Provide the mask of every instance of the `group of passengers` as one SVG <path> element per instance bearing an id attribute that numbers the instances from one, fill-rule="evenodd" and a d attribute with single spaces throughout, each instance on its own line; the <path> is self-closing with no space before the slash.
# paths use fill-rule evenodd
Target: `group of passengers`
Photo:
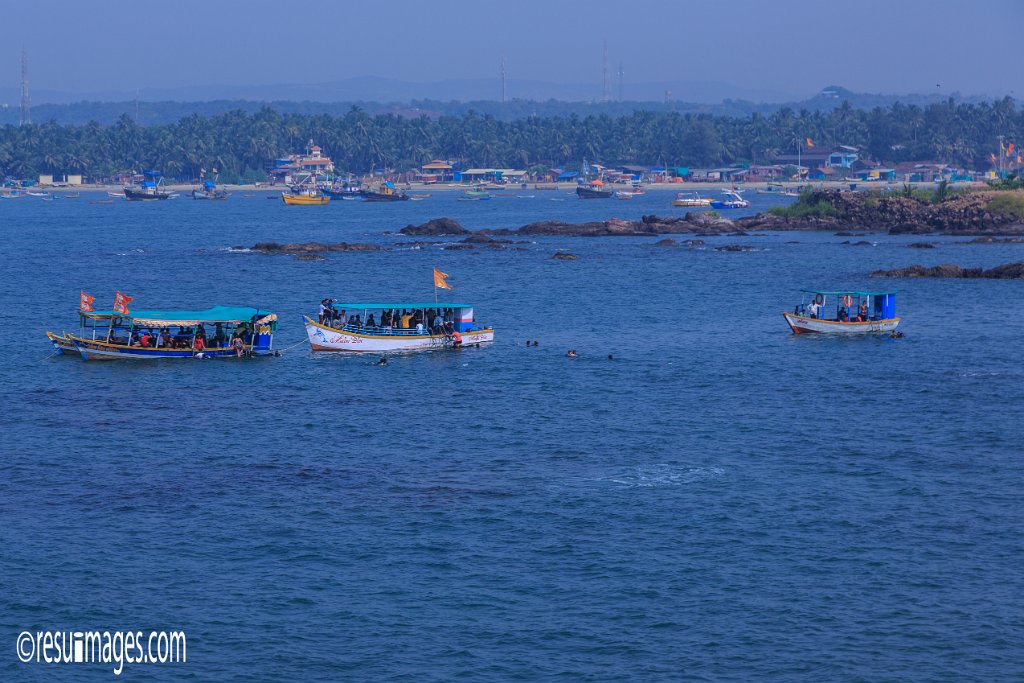
<path id="1" fill-rule="evenodd" d="M 249 327 L 247 323 L 241 324 L 232 331 L 230 337 L 226 334 L 222 323 L 216 323 L 211 335 L 202 323 L 195 326 L 178 325 L 175 333 L 170 327 L 150 328 L 132 331 L 128 337 L 121 337 L 119 328 L 111 328 L 108 343 L 158 349 L 185 349 L 201 352 L 207 349 L 231 347 L 238 354 L 245 348 Z"/>
<path id="2" fill-rule="evenodd" d="M 868 308 L 868 301 L 865 299 L 860 302 L 856 315 L 851 318 L 850 312 L 847 305 L 840 305 L 837 311 L 836 322 L 866 322 L 870 320 Z M 814 319 L 825 319 L 821 317 L 823 309 L 822 303 L 816 298 L 808 304 L 798 306 L 794 313 Z"/>
<path id="3" fill-rule="evenodd" d="M 453 308 L 401 309 L 386 309 L 381 311 L 379 321 L 371 311 L 364 322 L 360 313 L 348 315 L 346 310 L 334 308 L 332 299 L 325 299 L 320 303 L 319 316 L 319 324 L 338 329 L 346 329 L 376 334 L 392 334 L 397 330 L 415 331 L 416 334 L 452 335 L 455 330 L 454 321 L 454 312 Z"/>

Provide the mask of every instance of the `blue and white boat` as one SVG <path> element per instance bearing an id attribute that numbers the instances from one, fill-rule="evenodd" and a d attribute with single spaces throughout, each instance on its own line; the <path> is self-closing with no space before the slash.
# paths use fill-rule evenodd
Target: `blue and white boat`
<path id="1" fill-rule="evenodd" d="M 896 291 L 816 290 L 803 290 L 802 300 L 792 312 L 786 311 L 783 315 L 794 334 L 839 334 L 844 335 L 874 333 L 892 333 L 902 320 L 896 314 Z"/>
<path id="2" fill-rule="evenodd" d="M 416 302 L 412 303 L 333 303 L 323 318 L 303 317 L 312 351 L 370 352 L 377 353 L 442 349 L 494 341 L 494 329 L 475 323 L 473 307 L 469 304 L 437 302 Z"/>
<path id="3" fill-rule="evenodd" d="M 735 190 L 723 190 L 723 199 L 713 200 L 709 203 L 712 209 L 729 209 L 746 208 L 750 206 L 750 202 L 746 200 Z"/>

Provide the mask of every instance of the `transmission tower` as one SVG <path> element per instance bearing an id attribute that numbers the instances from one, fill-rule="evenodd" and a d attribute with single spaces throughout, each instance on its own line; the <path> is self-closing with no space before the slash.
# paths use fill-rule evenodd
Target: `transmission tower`
<path id="1" fill-rule="evenodd" d="M 23 47 L 21 55 L 21 104 L 20 125 L 26 125 L 31 123 L 31 109 L 29 91 L 28 60 L 27 52 Z"/>
<path id="2" fill-rule="evenodd" d="M 619 82 L 618 81 L 619 90 L 618 97 L 619 101 L 624 101 L 624 73 L 623 64 L 620 60 L 618 72 L 618 76 Z"/>
<path id="3" fill-rule="evenodd" d="M 504 54 L 501 60 L 501 101 L 503 105 L 506 101 L 506 64 Z"/>

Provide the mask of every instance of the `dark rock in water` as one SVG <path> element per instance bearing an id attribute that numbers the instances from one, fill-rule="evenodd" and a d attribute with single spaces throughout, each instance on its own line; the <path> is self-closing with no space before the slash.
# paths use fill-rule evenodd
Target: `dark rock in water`
<path id="1" fill-rule="evenodd" d="M 861 240 L 856 242 L 852 242 L 848 240 L 845 240 L 839 244 L 845 245 L 856 246 L 874 246 L 872 242 Z"/>
<path id="2" fill-rule="evenodd" d="M 505 250 L 506 248 L 503 244 L 497 241 L 490 242 L 486 246 L 487 249 L 496 250 Z"/>
<path id="3" fill-rule="evenodd" d="M 866 235 L 866 233 L 857 233 L 845 231 L 834 232 L 834 236 L 851 237 L 856 236 L 860 237 Z"/>
<path id="4" fill-rule="evenodd" d="M 449 245 L 444 247 L 445 250 L 471 250 L 476 248 L 475 245 L 469 244 L 457 244 Z"/>
<path id="5" fill-rule="evenodd" d="M 305 261 L 323 261 L 327 259 L 317 254 L 309 253 L 304 253 L 302 254 L 297 254 L 295 257 L 296 260 Z"/>
<path id="6" fill-rule="evenodd" d="M 1024 238 L 1016 237 L 999 238 L 995 237 L 983 236 L 961 243 L 964 244 L 1012 244 L 1024 243 Z"/>
<path id="7" fill-rule="evenodd" d="M 742 230 L 738 230 L 728 234 L 728 236 L 733 236 L 733 237 L 737 236 L 742 237 L 751 236 L 746 232 Z"/>
<path id="8" fill-rule="evenodd" d="M 425 223 L 418 226 L 411 225 L 411 224 L 400 230 L 400 234 L 420 236 L 464 235 L 470 232 L 453 219 L 445 217 L 430 220 Z"/>
<path id="9" fill-rule="evenodd" d="M 248 250 L 248 248 L 241 245 L 236 245 L 229 248 L 230 251 L 244 251 Z"/>
<path id="10" fill-rule="evenodd" d="M 690 239 L 686 240 L 681 243 L 685 246 L 697 246 L 704 245 L 706 241 L 699 239 Z"/>
<path id="11" fill-rule="evenodd" d="M 655 243 L 654 246 L 663 247 L 670 247 L 677 246 L 677 240 L 670 238 L 665 238 Z"/>
<path id="12" fill-rule="evenodd" d="M 915 242 L 908 245 L 909 248 L 926 249 L 932 249 L 936 247 L 936 245 L 932 243 L 924 242 Z"/>
<path id="13" fill-rule="evenodd" d="M 496 241 L 495 239 L 485 234 L 473 234 L 461 240 L 463 243 L 474 244 L 488 244 Z"/>
<path id="14" fill-rule="evenodd" d="M 266 254 L 277 253 L 310 253 L 356 251 L 380 251 L 384 250 L 382 246 L 369 244 L 348 243 L 324 244 L 315 242 L 305 243 L 294 243 L 282 244 L 274 242 L 262 242 L 254 245 L 252 251 Z"/>
<path id="15" fill-rule="evenodd" d="M 753 246 L 745 245 L 725 245 L 723 246 L 715 247 L 716 251 L 736 252 L 755 251 L 759 249 Z"/>
<path id="16" fill-rule="evenodd" d="M 576 255 L 566 252 L 556 252 L 552 257 L 552 259 L 570 261 L 578 260 Z"/>
<path id="17" fill-rule="evenodd" d="M 967 268 L 954 264 L 942 264 L 931 267 L 915 265 L 888 271 L 876 271 L 870 274 L 876 277 L 897 277 L 908 278 L 921 277 L 944 278 L 973 278 L 996 279 L 1024 279 L 1024 261 L 1001 265 L 987 270 L 980 268 Z"/>

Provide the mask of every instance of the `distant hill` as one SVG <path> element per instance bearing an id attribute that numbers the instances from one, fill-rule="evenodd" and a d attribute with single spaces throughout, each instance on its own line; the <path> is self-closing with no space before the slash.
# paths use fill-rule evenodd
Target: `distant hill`
<path id="1" fill-rule="evenodd" d="M 390 96 L 409 85 L 386 79 L 351 79 L 344 84 L 362 83 L 356 90 L 376 96 L 345 99 L 339 86 L 277 86 L 294 90 L 295 98 L 267 99 L 257 97 L 236 99 L 158 100 L 125 98 L 118 100 L 65 102 L 33 105 L 32 116 L 35 122 L 52 120 L 67 124 L 82 124 L 93 120 L 109 125 L 125 114 L 143 125 L 170 123 L 194 114 L 210 116 L 232 110 L 253 113 L 266 105 L 283 113 L 342 115 L 356 105 L 370 114 L 390 113 L 405 117 L 459 115 L 471 110 L 503 120 L 512 120 L 530 116 L 540 117 L 601 114 L 617 117 L 640 110 L 658 112 L 671 111 L 745 117 L 755 112 L 769 114 L 785 107 L 796 110 L 829 112 L 847 102 L 856 109 L 886 108 L 897 102 L 922 106 L 952 97 L 961 102 L 975 103 L 993 99 L 982 96 L 964 96 L 957 93 L 908 94 L 901 95 L 856 93 L 839 86 L 826 86 L 812 96 L 801 100 L 782 101 L 723 98 L 713 103 L 687 98 L 685 89 L 672 90 L 672 98 L 616 100 L 605 102 L 559 98 L 538 99 L 518 98 L 502 103 L 486 96 L 476 99 L 444 99 L 435 93 L 467 89 L 467 81 L 448 81 L 429 85 L 435 92 L 434 97 L 397 99 Z M 0 124 L 18 123 L 17 93 L 0 89 L 0 110 Z M 543 92 L 545 87 L 560 88 L 563 93 L 582 94 L 584 86 L 558 86 L 538 83 L 537 92 Z M 704 94 L 711 92 L 716 84 L 705 84 Z M 493 81 L 487 81 L 487 88 L 493 88 Z M 258 96 L 259 87 L 249 94 Z M 648 85 L 653 89 L 666 84 Z M 192 88 L 189 92 L 200 91 L 204 88 Z"/>

